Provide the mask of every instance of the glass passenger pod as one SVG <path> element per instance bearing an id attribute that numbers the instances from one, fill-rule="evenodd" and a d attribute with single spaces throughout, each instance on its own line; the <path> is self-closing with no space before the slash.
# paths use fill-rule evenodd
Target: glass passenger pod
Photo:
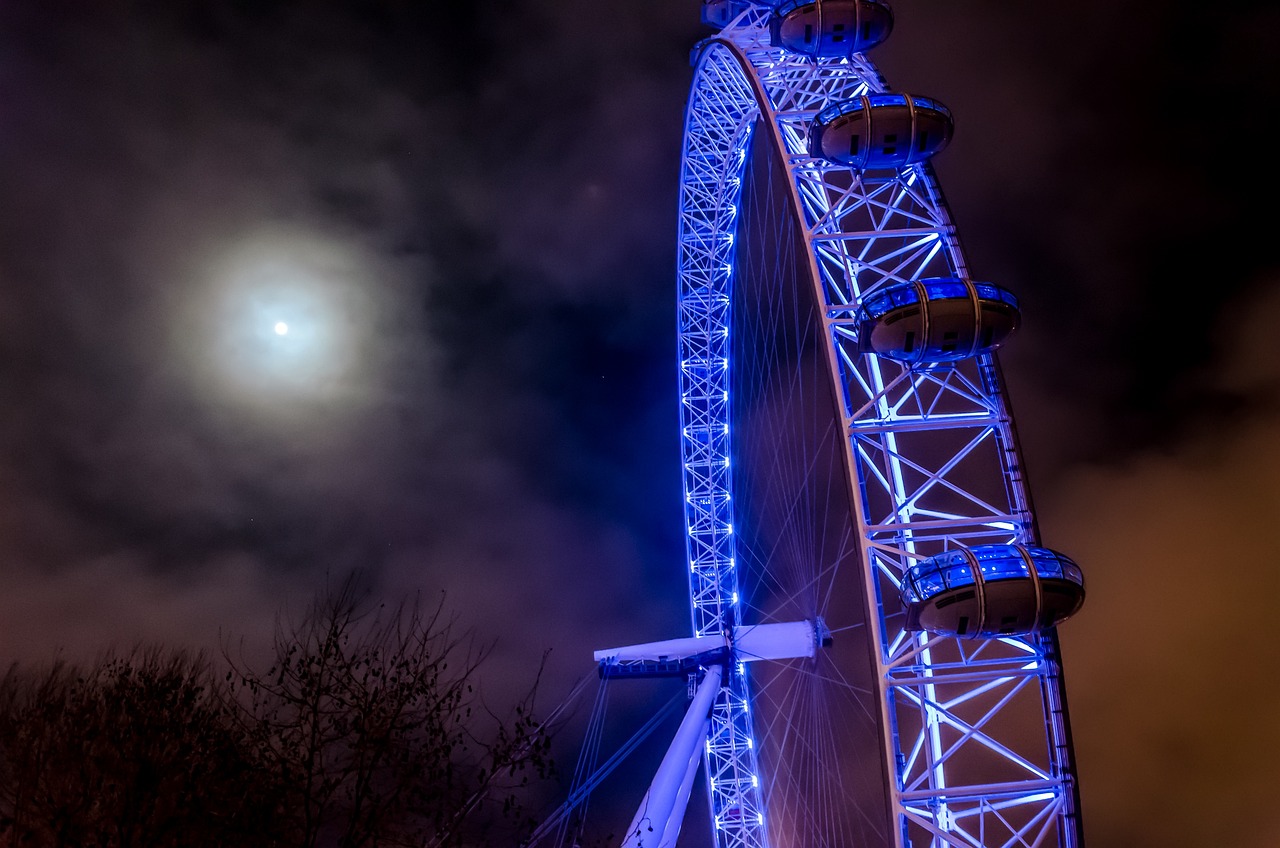
<path id="1" fill-rule="evenodd" d="M 866 95 L 838 102 L 819 111 L 810 129 L 810 155 L 858 170 L 899 169 L 928 159 L 946 147 L 953 135 L 954 123 L 951 111 L 934 99 L 898 93 L 881 93 Z"/>
<path id="2" fill-rule="evenodd" d="M 892 31 L 894 19 L 889 7 L 874 0 L 787 0 L 776 7 L 770 19 L 771 46 L 814 57 L 848 57 L 867 50 L 885 41 Z"/>
<path id="3" fill-rule="evenodd" d="M 927 278 L 876 286 L 863 297 L 856 314 L 859 345 L 862 351 L 909 364 L 958 361 L 999 347 L 1016 330 L 1020 320 L 1018 301 L 1012 293 L 996 285 L 959 278 Z"/>
<path id="4" fill-rule="evenodd" d="M 701 18 L 703 23 L 718 28 L 723 28 L 742 12 L 754 5 L 750 0 L 703 0 L 702 5 Z"/>
<path id="5" fill-rule="evenodd" d="M 1077 612 L 1086 596 L 1081 569 L 1067 556 L 1045 548 L 1020 545 L 985 545 L 952 550 L 917 563 L 908 569 L 901 584 L 901 598 L 906 609 L 908 629 L 972 638 L 1027 634 L 1049 629 Z"/>

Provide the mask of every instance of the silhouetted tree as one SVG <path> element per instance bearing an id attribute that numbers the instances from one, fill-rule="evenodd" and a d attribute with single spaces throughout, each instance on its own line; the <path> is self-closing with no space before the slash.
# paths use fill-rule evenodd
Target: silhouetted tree
<path id="1" fill-rule="evenodd" d="M 533 687 L 502 717 L 485 708 L 474 687 L 476 672 L 486 656 L 467 639 L 455 637 L 441 607 L 372 607 L 350 581 L 318 600 L 296 625 L 277 627 L 274 661 L 262 673 L 233 658 L 216 674 L 206 659 L 157 649 L 106 658 L 86 669 L 60 663 L 40 674 L 13 669 L 0 680 L 0 848 L 172 848 L 196 846 L 259 848 L 358 848 L 362 846 L 436 846 L 450 848 L 516 844 L 531 825 L 521 805 L 522 790 L 533 777 L 549 776 L 549 739 L 531 712 Z"/>
<path id="2" fill-rule="evenodd" d="M 236 720 L 235 710 L 219 692 L 207 662 L 202 657 L 138 650 L 130 655 L 107 657 L 87 671 L 59 663 L 43 674 L 30 675 L 11 670 L 0 683 L 0 844 L 8 846 L 119 846 L 123 848 L 161 848 L 198 845 L 279 845 L 275 823 L 279 792 L 255 762 L 253 741 Z"/>
<path id="3" fill-rule="evenodd" d="M 283 812 L 299 846 L 412 846 L 514 845 L 531 824 L 524 815 L 519 793 L 531 776 L 546 777 L 550 773 L 549 740 L 531 713 L 533 689 L 502 718 L 485 708 L 474 689 L 475 673 L 485 657 L 467 638 L 456 638 L 440 604 L 428 611 L 416 604 L 368 609 L 353 580 L 317 601 L 296 626 L 278 628 L 274 664 L 261 674 L 235 662 L 229 680 L 246 708 L 246 728 L 256 739 L 259 760 L 267 764 L 287 794 Z"/>

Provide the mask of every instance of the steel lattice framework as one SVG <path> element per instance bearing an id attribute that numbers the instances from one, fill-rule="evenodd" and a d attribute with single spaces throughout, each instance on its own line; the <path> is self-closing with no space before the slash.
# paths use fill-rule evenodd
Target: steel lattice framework
<path id="1" fill-rule="evenodd" d="M 885 281 L 968 275 L 955 230 L 929 166 L 863 175 L 808 155 L 807 134 L 815 113 L 826 104 L 886 87 L 875 67 L 863 58 L 814 60 L 769 46 L 766 9 L 750 8 L 699 48 L 684 137 L 679 226 L 679 344 L 683 470 L 687 503 L 690 586 L 694 635 L 731 634 L 744 617 L 735 546 L 731 426 L 732 300 L 742 189 L 755 132 L 768 133 L 789 178 L 789 198 L 807 254 L 803 259 L 821 313 L 825 351 L 857 531 L 876 681 L 891 838 L 896 846 L 1075 846 L 1080 842 L 1076 791 L 1055 634 L 966 641 L 905 630 L 896 587 L 911 562 L 960 545 L 1036 542 L 1036 530 L 996 363 L 990 353 L 957 364 L 908 367 L 859 352 L 853 318 L 861 293 Z M 762 772 L 753 717 L 753 681 L 740 662 L 725 679 L 712 709 L 705 759 L 715 834 L 720 848 L 781 846 L 786 825 L 772 823 L 775 797 L 788 789 Z"/>

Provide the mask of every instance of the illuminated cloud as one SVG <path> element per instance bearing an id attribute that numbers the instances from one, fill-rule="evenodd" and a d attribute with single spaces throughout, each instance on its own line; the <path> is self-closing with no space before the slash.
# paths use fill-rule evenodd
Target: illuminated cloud
<path id="1" fill-rule="evenodd" d="M 1277 828 L 1259 827 L 1252 810 L 1269 809 L 1273 780 L 1268 752 L 1280 751 L 1280 727 L 1274 719 L 1280 684 L 1257 663 L 1280 647 L 1271 630 L 1280 593 L 1280 537 L 1270 530 L 1280 522 L 1280 354 L 1271 318 L 1280 308 L 1280 285 L 1268 285 L 1249 298 L 1239 298 L 1219 327 L 1220 352 L 1205 390 L 1245 391 L 1245 413 L 1223 416 L 1164 451 L 1146 453 L 1117 465 L 1079 470 L 1039 501 L 1042 530 L 1086 566 L 1089 597 L 1081 614 L 1061 628 L 1090 845 L 1102 848 L 1151 843 L 1172 848 L 1272 848 Z"/>
<path id="2" fill-rule="evenodd" d="M 544 2 L 472 7 L 451 19 L 432 4 L 169 3 L 142 10 L 15 0 L 0 7 L 0 524 L 0 639 L 5 659 L 37 660 L 142 638 L 206 644 L 219 630 L 263 634 L 280 603 L 304 600 L 331 575 L 366 566 L 391 590 L 451 591 L 464 622 L 499 640 L 498 667 L 516 677 L 554 648 L 547 693 L 578 675 L 591 647 L 669 636 L 687 623 L 675 435 L 672 280 L 676 174 L 690 44 L 704 35 L 692 3 Z M 1028 324 L 1004 356 L 1045 538 L 1087 568 L 1091 599 L 1063 631 L 1091 846 L 1271 848 L 1280 834 L 1258 821 L 1276 752 L 1265 663 L 1277 554 L 1268 534 L 1276 519 L 1276 301 L 1255 285 L 1268 264 L 1269 216 L 1240 214 L 1268 195 L 1268 172 L 1235 147 L 1225 154 L 1171 142 L 1169 116 L 1206 98 L 1241 121 L 1233 140 L 1268 138 L 1257 103 L 1275 103 L 1274 11 L 1235 4 L 1191 20 L 1169 3 L 1117 2 L 1083 25 L 1054 6 L 910 0 L 882 57 L 891 83 L 945 100 L 959 118 L 956 142 L 937 162 L 975 273 L 1020 295 Z M 1217 361 L 1208 342 L 1217 314 L 1230 315 Z"/>
<path id="3" fill-rule="evenodd" d="M 269 234 L 250 236 L 226 246 L 223 255 L 211 262 L 200 278 L 205 290 L 187 305 L 189 312 L 177 325 L 183 330 L 173 343 L 188 361 L 204 365 L 208 373 L 200 375 L 227 395 L 263 405 L 288 404 L 291 396 L 312 397 L 351 394 L 354 386 L 368 382 L 370 365 L 361 354 L 376 344 L 376 286 L 371 280 L 371 263 L 361 257 L 359 249 L 314 236 Z"/>

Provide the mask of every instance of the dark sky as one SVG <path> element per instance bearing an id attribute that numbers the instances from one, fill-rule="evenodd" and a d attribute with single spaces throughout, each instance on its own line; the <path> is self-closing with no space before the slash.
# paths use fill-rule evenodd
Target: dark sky
<path id="1" fill-rule="evenodd" d="M 693 0 L 403 3 L 5 1 L 0 22 L 0 658 L 39 661 L 144 639 L 208 646 L 231 634 L 261 641 L 282 604 L 297 609 L 332 576 L 362 567 L 384 596 L 445 591 L 462 622 L 497 644 L 491 676 L 522 681 L 549 648 L 548 701 L 585 671 L 591 648 L 676 635 L 687 629 L 676 452 L 673 275 L 677 160 L 691 44 L 704 35 Z M 1074 555 L 1089 575 L 1089 604 L 1062 629 L 1090 846 L 1271 848 L 1280 843 L 1270 763 L 1280 752 L 1270 660 L 1280 649 L 1272 601 L 1280 592 L 1280 315 L 1271 115 L 1280 97 L 1280 9 L 1265 3 L 1116 2 L 1088 5 L 959 0 L 898 0 L 895 36 L 873 55 L 895 87 L 940 98 L 958 115 L 957 138 L 936 164 L 976 275 L 1011 287 L 1024 301 L 1025 331 L 1002 354 L 1046 543 Z"/>

